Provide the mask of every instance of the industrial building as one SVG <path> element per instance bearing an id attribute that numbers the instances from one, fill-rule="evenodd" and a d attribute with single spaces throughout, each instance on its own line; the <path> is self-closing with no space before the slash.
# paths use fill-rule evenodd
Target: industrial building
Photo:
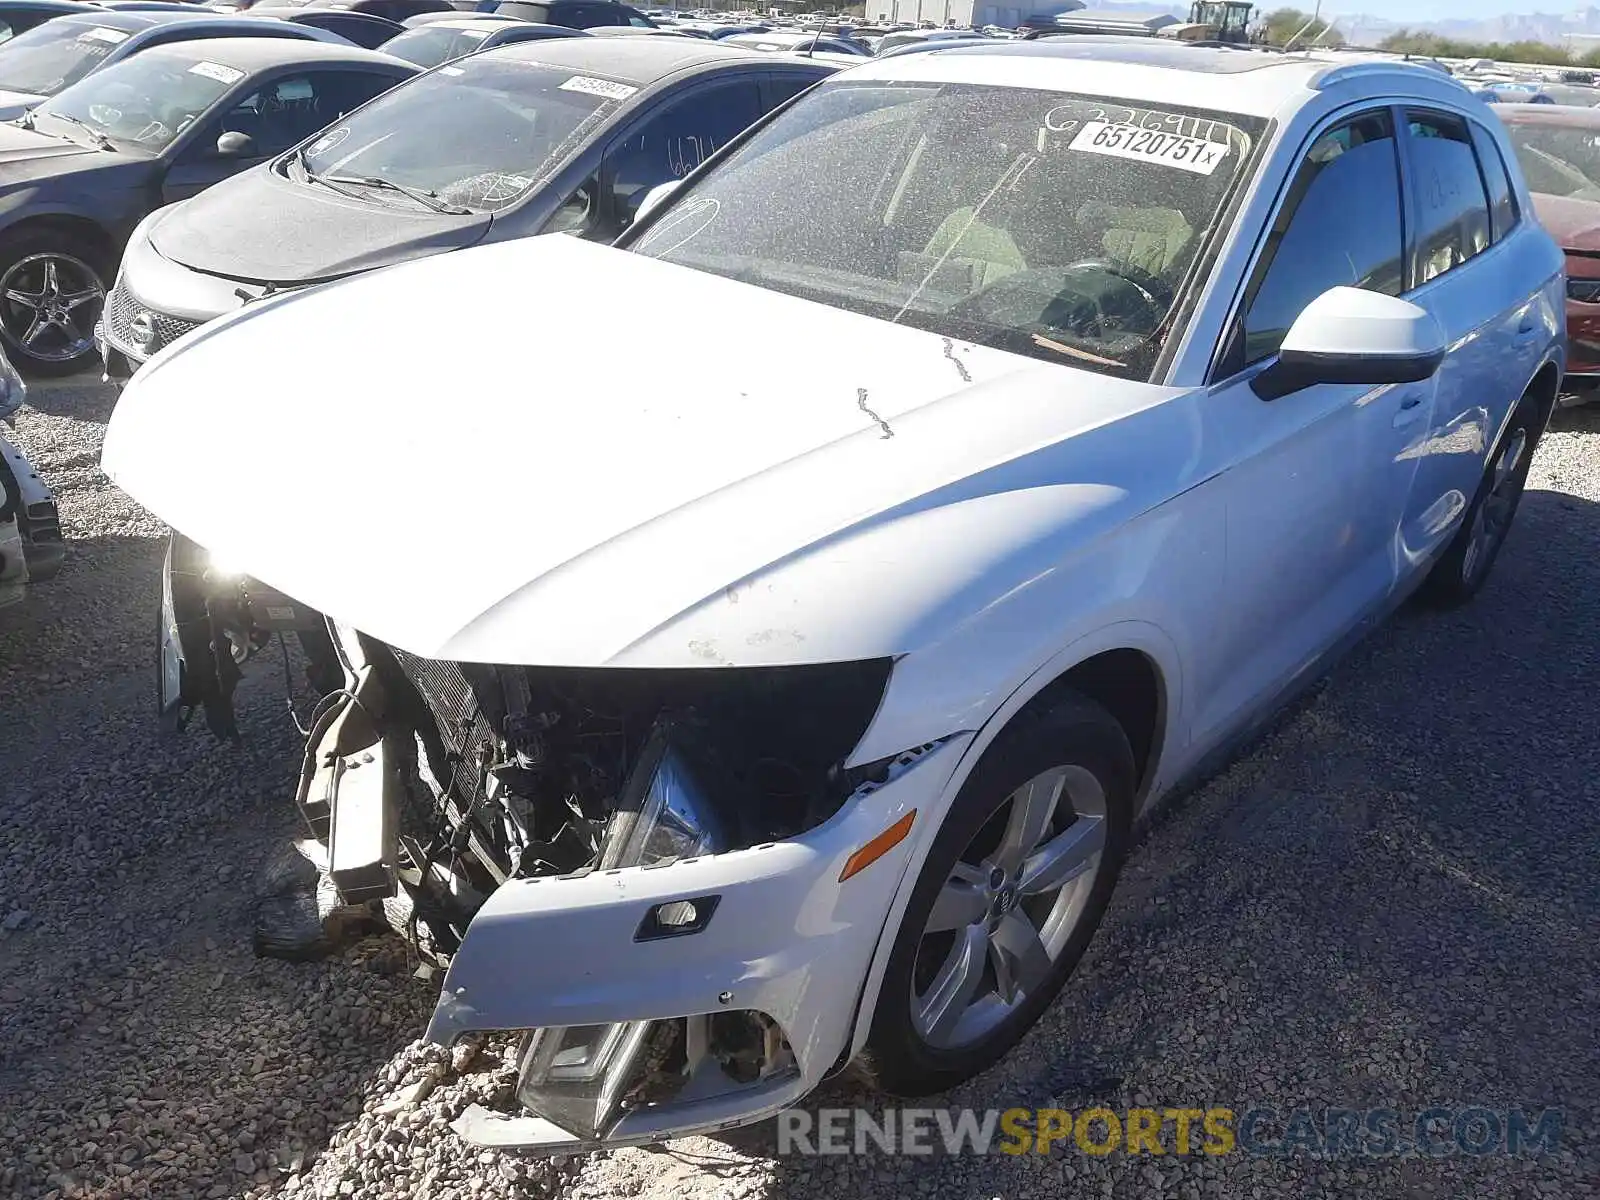
<path id="1" fill-rule="evenodd" d="M 864 10 L 867 20 L 882 23 L 905 23 L 917 25 L 927 21 L 938 27 L 950 26 L 980 28 L 990 25 L 1011 29 L 1029 17 L 1052 17 L 1085 9 L 1084 0 L 1058 0 L 1030 3 L 1026 0 L 896 0 L 866 0 Z"/>

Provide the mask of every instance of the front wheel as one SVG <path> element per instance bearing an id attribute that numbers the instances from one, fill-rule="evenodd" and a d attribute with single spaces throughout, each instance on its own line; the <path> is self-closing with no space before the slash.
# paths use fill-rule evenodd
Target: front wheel
<path id="1" fill-rule="evenodd" d="M 935 841 L 895 938 L 866 1050 L 857 1067 L 876 1085 L 895 1095 L 917 1096 L 947 1090 L 996 1063 L 1038 1019 L 1081 958 L 1109 902 L 1129 836 L 1137 771 L 1124 730 L 1103 708 L 1083 697 L 1069 696 L 1048 711 L 1024 716 L 995 740 L 965 783 Z"/>
<path id="2" fill-rule="evenodd" d="M 1476 493 L 1451 544 L 1431 570 L 1418 593 L 1423 602 L 1439 608 L 1457 607 L 1472 599 L 1483 586 L 1505 542 L 1523 494 L 1541 428 L 1542 407 L 1536 397 L 1528 394 L 1520 401 L 1488 462 Z"/>
<path id="3" fill-rule="evenodd" d="M 87 367 L 97 354 L 93 331 L 107 295 L 101 268 L 93 262 L 96 256 L 70 236 L 55 229 L 23 229 L 0 240 L 0 334 L 9 355 L 23 373 L 35 376 L 58 376 L 72 373 Z"/>

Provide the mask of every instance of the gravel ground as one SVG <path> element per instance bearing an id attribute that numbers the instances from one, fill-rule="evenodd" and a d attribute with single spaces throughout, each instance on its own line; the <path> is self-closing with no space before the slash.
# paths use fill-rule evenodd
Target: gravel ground
<path id="1" fill-rule="evenodd" d="M 328 963 L 256 961 L 248 940 L 251 878 L 293 828 L 286 799 L 298 763 L 278 668 L 252 671 L 241 694 L 242 745 L 222 748 L 198 731 L 164 742 L 152 730 L 150 662 L 162 528 L 98 475 L 98 446 L 112 395 L 95 382 L 37 386 L 17 438 L 59 493 L 71 548 L 62 576 L 0 616 L 0 1197 L 374 1197 L 729 1198 L 1166 1196 L 1600 1197 L 1600 942 L 1600 766 L 1590 689 L 1600 674 L 1600 411 L 1565 411 L 1540 451 L 1516 530 L 1485 596 L 1457 615 L 1404 614 L 1369 641 L 1246 758 L 1159 818 L 1135 852 L 1105 926 L 1060 1001 L 1005 1064 L 948 1099 L 953 1106 L 1387 1107 L 1410 1113 L 1434 1105 L 1565 1109 L 1561 1150 L 1545 1157 L 1326 1161 L 1303 1155 L 1185 1160 L 1071 1155 L 927 1159 L 778 1157 L 773 1127 L 566 1162 L 470 1151 L 446 1127 L 467 1102 L 506 1102 L 510 1047 L 495 1042 L 446 1053 L 415 1044 L 435 993 L 394 940 L 370 938 Z M 836 1083 L 815 1104 L 877 1104 Z"/>

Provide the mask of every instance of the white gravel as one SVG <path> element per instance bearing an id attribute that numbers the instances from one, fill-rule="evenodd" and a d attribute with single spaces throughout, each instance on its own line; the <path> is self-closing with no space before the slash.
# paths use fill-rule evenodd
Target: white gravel
<path id="1" fill-rule="evenodd" d="M 223 748 L 199 731 L 165 742 L 153 732 L 151 663 L 162 528 L 98 475 L 98 448 L 111 393 L 79 379 L 36 388 L 17 438 L 58 492 L 71 549 L 61 576 L 0 617 L 0 1197 L 334 1197 L 749 1198 L 1121 1196 L 1600 1197 L 1600 942 L 1600 749 L 1592 707 L 1600 665 L 1600 410 L 1558 414 L 1495 580 L 1476 605 L 1448 617 L 1407 612 L 1369 641 L 1247 758 L 1166 813 L 1137 848 L 1106 924 L 1062 999 L 1006 1064 L 947 1100 L 957 1105 L 1320 1107 L 1561 1106 L 1568 1114 L 1562 1152 L 1546 1158 L 1365 1162 L 1243 1156 L 1180 1162 L 1132 1158 L 786 1159 L 775 1155 L 772 1127 L 559 1163 L 470 1150 L 447 1127 L 468 1102 L 507 1102 L 510 1046 L 494 1043 L 452 1055 L 416 1044 L 436 986 L 416 980 L 398 942 L 372 938 L 331 962 L 295 966 L 250 956 L 248 898 L 252 874 L 294 826 L 287 801 L 298 741 L 282 716 L 282 674 L 269 663 L 250 674 L 241 696 L 242 744 Z M 878 1105 L 846 1084 L 831 1084 L 815 1103 Z"/>

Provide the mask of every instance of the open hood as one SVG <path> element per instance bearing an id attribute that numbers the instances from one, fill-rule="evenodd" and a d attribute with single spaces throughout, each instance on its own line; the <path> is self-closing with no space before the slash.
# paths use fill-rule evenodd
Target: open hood
<path id="1" fill-rule="evenodd" d="M 161 256 L 197 271 L 239 281 L 294 286 L 327 280 L 473 244 L 482 238 L 492 221 L 488 214 L 454 215 L 433 213 L 402 197 L 392 203 L 381 198 L 347 198 L 328 188 L 283 178 L 266 164 L 219 183 L 173 209 L 153 226 L 149 238 Z"/>
<path id="2" fill-rule="evenodd" d="M 1539 221 L 1565 250 L 1600 251 L 1600 202 L 1563 197 L 1542 193 L 1534 193 L 1532 198 Z"/>
<path id="3" fill-rule="evenodd" d="M 104 469 L 134 497 L 221 560 L 338 619 L 418 655 L 457 660 L 554 665 L 693 666 L 823 661 L 901 653 L 937 632 L 924 610 L 931 594 L 988 585 L 998 549 L 993 525 L 929 545 L 916 510 L 960 505 L 935 490 L 1161 398 L 1167 392 L 968 344 L 558 235 L 466 250 L 251 305 L 173 344 L 135 377 L 121 396 L 105 438 Z M 886 556 L 905 565 L 903 587 L 878 590 L 877 617 L 852 620 L 865 604 L 852 563 L 862 556 L 881 574 Z M 826 573 L 782 582 L 774 572 L 803 558 Z M 707 605 L 716 606 L 715 635 L 686 635 L 681 620 L 705 626 Z"/>

